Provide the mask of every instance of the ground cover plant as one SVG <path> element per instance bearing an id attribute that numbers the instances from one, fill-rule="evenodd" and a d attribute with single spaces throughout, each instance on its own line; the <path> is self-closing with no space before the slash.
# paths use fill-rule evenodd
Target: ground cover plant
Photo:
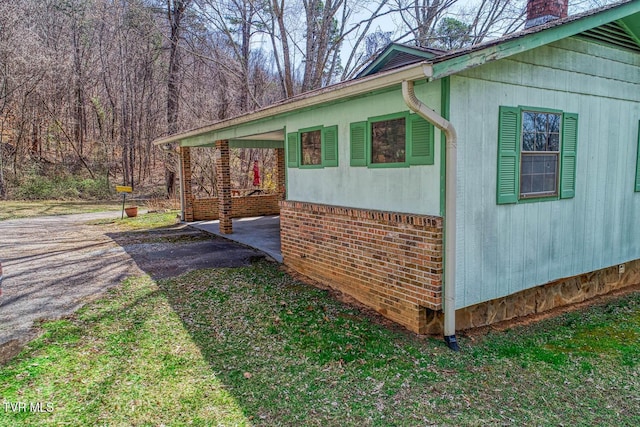
<path id="1" fill-rule="evenodd" d="M 203 425 L 371 426 L 458 425 L 640 425 L 640 296 L 637 292 L 609 303 L 523 327 L 461 340 L 462 353 L 451 353 L 438 338 L 419 337 L 386 325 L 356 308 L 340 303 L 327 292 L 296 281 L 272 263 L 260 262 L 244 268 L 194 271 L 173 279 L 155 282 L 147 276 L 131 278 L 70 318 L 42 323 L 43 335 L 26 348 L 23 353 L 0 370 L 0 425 Z M 42 412 L 11 410 L 17 402 L 41 403 Z"/>

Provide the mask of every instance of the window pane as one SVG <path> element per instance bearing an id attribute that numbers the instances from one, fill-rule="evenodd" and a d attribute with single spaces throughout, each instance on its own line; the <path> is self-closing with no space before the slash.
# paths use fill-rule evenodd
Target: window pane
<path id="1" fill-rule="evenodd" d="M 523 150 L 526 151 L 534 151 L 535 149 L 535 133 L 523 133 Z"/>
<path id="2" fill-rule="evenodd" d="M 549 136 L 549 142 L 548 151 L 559 151 L 559 143 L 560 139 L 558 133 L 551 133 Z"/>
<path id="3" fill-rule="evenodd" d="M 558 170 L 558 154 L 535 154 L 523 153 L 522 157 L 521 174 L 521 186 L 520 191 L 522 196 L 549 195 L 557 194 Z"/>
<path id="4" fill-rule="evenodd" d="M 535 129 L 537 133 L 546 133 L 547 129 L 547 115 L 543 113 L 537 113 L 535 116 Z"/>
<path id="5" fill-rule="evenodd" d="M 301 133 L 302 164 L 303 165 L 321 165 L 321 133 L 320 129 L 315 131 Z"/>
<path id="6" fill-rule="evenodd" d="M 560 131 L 560 114 L 549 114 L 549 126 L 548 131 L 551 133 L 559 133 Z"/>
<path id="7" fill-rule="evenodd" d="M 547 138 L 546 134 L 542 133 L 538 133 L 537 132 L 536 137 L 535 151 L 546 151 L 547 142 L 546 138 Z"/>
<path id="8" fill-rule="evenodd" d="M 535 132 L 534 121 L 534 113 L 528 112 L 523 112 L 522 118 L 523 120 L 523 131 L 529 133 L 533 133 Z"/>
<path id="9" fill-rule="evenodd" d="M 560 129 L 561 114 L 556 113 L 532 112 L 523 111 L 522 116 L 522 152 L 540 152 L 559 151 L 560 141 L 559 133 Z"/>
<path id="10" fill-rule="evenodd" d="M 396 119 L 377 122 L 371 124 L 372 145 L 371 160 L 372 163 L 400 163 L 405 162 L 406 138 L 406 133 L 405 118 Z"/>

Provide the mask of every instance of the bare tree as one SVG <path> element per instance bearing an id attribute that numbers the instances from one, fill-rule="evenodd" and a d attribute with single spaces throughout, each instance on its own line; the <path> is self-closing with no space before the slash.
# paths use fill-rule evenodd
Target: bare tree
<path id="1" fill-rule="evenodd" d="M 180 97 L 180 82 L 181 60 L 180 43 L 183 31 L 184 19 L 188 9 L 191 4 L 191 0 L 167 0 L 166 6 L 167 14 L 170 30 L 169 62 L 167 80 L 167 126 L 168 134 L 175 134 L 178 130 L 179 105 Z M 166 168 L 165 175 L 165 182 L 167 193 L 170 198 L 175 195 L 175 185 L 176 171 L 173 163 L 173 159 L 169 158 L 165 163 Z"/>

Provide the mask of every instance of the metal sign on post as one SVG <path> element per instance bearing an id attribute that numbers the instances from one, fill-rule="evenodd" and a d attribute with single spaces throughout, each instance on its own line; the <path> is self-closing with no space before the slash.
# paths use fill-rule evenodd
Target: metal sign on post
<path id="1" fill-rule="evenodd" d="M 116 186 L 116 191 L 123 194 L 123 202 L 122 206 L 121 219 L 123 219 L 126 199 L 126 194 L 132 192 L 132 187 L 130 186 Z"/>

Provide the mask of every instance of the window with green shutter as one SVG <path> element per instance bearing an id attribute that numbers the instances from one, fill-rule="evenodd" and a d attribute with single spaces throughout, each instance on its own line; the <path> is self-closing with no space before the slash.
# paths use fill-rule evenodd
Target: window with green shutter
<path id="1" fill-rule="evenodd" d="M 350 129 L 350 166 L 387 167 L 407 167 L 413 165 L 434 165 L 434 126 L 418 115 L 407 112 L 402 112 L 383 116 L 372 117 L 365 121 L 352 123 Z"/>
<path id="2" fill-rule="evenodd" d="M 287 139 L 287 159 L 289 167 L 312 168 L 334 167 L 338 166 L 338 126 L 332 126 L 326 127 L 320 126 L 310 128 L 300 129 L 297 132 L 288 134 Z"/>
<path id="3" fill-rule="evenodd" d="M 525 200 L 571 198 L 575 196 L 576 160 L 578 136 L 578 115 L 559 111 L 522 107 L 503 107 L 499 109 L 497 180 L 497 204 L 515 203 Z"/>

